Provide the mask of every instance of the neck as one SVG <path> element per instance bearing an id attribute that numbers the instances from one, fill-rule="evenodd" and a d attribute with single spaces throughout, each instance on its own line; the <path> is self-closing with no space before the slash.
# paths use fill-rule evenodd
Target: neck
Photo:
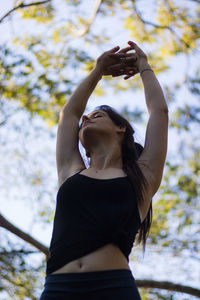
<path id="1" fill-rule="evenodd" d="M 96 171 L 97 172 L 101 170 L 117 168 L 118 169 L 122 169 L 123 165 L 122 160 L 121 150 L 119 146 L 117 148 L 115 144 L 112 148 L 112 146 L 102 147 L 104 146 L 99 147 L 95 150 L 97 151 L 91 151 L 91 157 L 90 168 Z"/>

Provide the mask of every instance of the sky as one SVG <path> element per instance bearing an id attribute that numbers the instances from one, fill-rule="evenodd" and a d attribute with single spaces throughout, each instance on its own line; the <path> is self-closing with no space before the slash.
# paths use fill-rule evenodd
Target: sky
<path id="1" fill-rule="evenodd" d="M 43 243 L 48 246 L 51 238 L 52 230 L 52 225 L 43 226 L 35 221 L 34 217 L 37 210 L 37 203 L 34 202 L 34 190 L 30 190 L 30 185 L 25 186 L 20 196 L 17 189 L 9 188 L 15 180 L 19 180 L 20 185 L 20 178 L 16 178 L 17 172 L 13 171 L 13 178 L 8 178 L 9 185 L 6 190 L 0 192 L 0 199 L 1 213 L 8 218 L 11 222 Z M 168 254 L 162 255 L 158 258 L 158 256 L 153 254 L 150 248 L 146 250 L 146 254 L 144 260 L 142 256 L 133 257 L 134 261 L 130 262 L 130 266 L 136 278 L 147 278 L 153 274 L 155 280 L 165 280 L 169 279 L 176 282 L 180 282 L 197 286 L 200 279 L 200 274 L 197 272 L 196 282 L 193 278 L 186 279 L 183 275 L 182 269 L 174 271 L 174 267 L 180 265 L 180 259 L 172 257 Z M 51 154 L 51 167 L 49 167 L 49 161 L 45 163 L 48 165 L 48 170 L 51 174 L 48 175 L 49 182 L 45 182 L 51 186 L 48 191 L 52 193 L 52 202 L 56 199 L 57 176 L 55 156 L 56 128 L 52 128 L 53 140 L 48 133 L 44 130 L 48 129 L 38 117 L 33 121 L 39 128 L 44 129 L 42 144 L 35 131 L 28 126 L 27 139 L 27 161 L 29 157 L 41 155 L 41 157 L 35 164 L 43 164 L 43 172 L 45 169 L 45 164 L 42 154 L 47 152 Z M 119 109 L 126 103 L 130 110 L 134 110 L 137 102 L 137 106 L 141 108 L 145 107 L 144 92 L 131 92 L 127 91 L 125 95 L 122 93 L 115 95 L 109 90 L 108 93 L 103 99 L 92 96 L 88 103 L 88 111 L 92 111 L 97 106 L 103 104 L 107 104 Z M 188 63 L 182 55 L 171 60 L 171 70 L 158 76 L 161 86 L 167 83 L 173 83 L 177 77 L 184 78 L 185 71 L 188 67 Z M 2 24 L 0 24 L 0 43 L 6 42 L 12 32 L 16 31 L 16 23 L 11 23 L 7 20 Z M 116 35 L 113 31 L 113 45 L 119 44 L 123 47 L 130 38 L 123 30 Z M 8 125 L 12 128 L 12 124 L 18 124 L 20 127 L 21 121 L 28 125 L 28 120 L 26 115 L 18 115 L 11 118 Z M 187 91 L 183 88 L 179 93 L 177 100 L 181 106 L 189 97 L 190 102 L 195 101 Z M 0 17 L 6 13 L 12 6 L 13 1 L 0 1 Z M 169 136 L 168 146 L 169 150 L 168 155 L 176 150 L 176 145 L 173 140 L 178 137 L 175 133 L 171 132 Z M 138 124 L 136 127 L 140 141 L 144 141 L 145 127 Z M 18 143 L 21 148 L 20 137 L 20 133 L 12 137 L 13 136 L 9 136 L 9 143 Z M 189 61 L 191 75 L 197 57 L 195 56 Z M 193 262 L 188 260 L 184 267 L 192 268 Z M 157 269 L 157 273 L 153 272 L 155 258 L 158 262 Z M 11 150 L 10 157 L 8 153 L 6 159 L 11 161 L 13 154 Z M 95 23 L 98 29 L 100 20 Z M 173 104 L 169 108 L 173 113 Z M 5 133 L 3 131 L 2 135 L 5 140 Z M 179 299 L 184 299 L 179 295 Z M 148 116 L 146 114 L 146 122 Z M 104 51 L 108 49 L 101 49 Z M 148 254 L 150 254 L 150 261 Z"/>

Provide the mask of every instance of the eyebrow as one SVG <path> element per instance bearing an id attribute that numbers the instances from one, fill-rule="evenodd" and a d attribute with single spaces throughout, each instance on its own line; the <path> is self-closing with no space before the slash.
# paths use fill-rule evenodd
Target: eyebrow
<path id="1" fill-rule="evenodd" d="M 90 116 L 91 117 L 98 113 L 102 113 L 105 114 L 101 111 L 97 111 Z"/>
<path id="2" fill-rule="evenodd" d="M 101 111 L 97 111 L 90 116 L 91 117 L 92 117 L 96 114 L 101 113 L 105 115 L 106 114 Z M 80 130 L 82 126 L 82 121 L 81 124 L 79 126 L 79 130 Z"/>

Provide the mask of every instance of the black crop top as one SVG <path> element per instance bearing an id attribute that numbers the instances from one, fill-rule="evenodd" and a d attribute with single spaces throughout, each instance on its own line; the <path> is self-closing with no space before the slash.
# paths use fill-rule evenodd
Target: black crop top
<path id="1" fill-rule="evenodd" d="M 112 243 L 116 244 L 121 250 L 129 263 L 129 256 L 135 240 L 135 237 L 140 227 L 141 222 L 136 202 L 134 199 L 134 192 L 128 176 L 109 179 L 96 179 L 80 174 L 79 171 L 64 182 L 58 190 L 55 215 L 54 219 L 52 236 L 50 244 L 50 254 L 47 262 L 46 273 L 47 275 L 57 270 L 66 264 L 81 257 L 90 253 L 107 244 Z"/>

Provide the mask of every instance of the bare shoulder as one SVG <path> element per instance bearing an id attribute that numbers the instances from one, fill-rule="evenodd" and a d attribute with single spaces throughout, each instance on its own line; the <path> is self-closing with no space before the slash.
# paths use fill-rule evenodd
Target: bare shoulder
<path id="1" fill-rule="evenodd" d="M 70 177 L 74 175 L 74 174 L 80 170 L 86 169 L 86 167 L 84 163 L 83 164 L 79 164 L 73 163 L 72 165 L 64 168 L 62 170 L 58 175 L 58 181 L 59 187 Z"/>
<path id="2" fill-rule="evenodd" d="M 62 109 L 60 115 L 57 134 L 56 153 L 57 170 L 59 186 L 69 177 L 71 176 L 79 170 L 85 168 L 85 163 L 80 152 L 79 147 L 79 118 L 75 115 L 63 110 Z"/>
<path id="3" fill-rule="evenodd" d="M 147 182 L 147 189 L 149 194 L 150 192 L 151 196 L 152 197 L 153 197 L 159 188 L 161 182 L 162 176 L 162 172 L 161 174 L 157 174 L 156 170 L 150 167 L 152 166 L 148 163 L 148 159 L 147 161 L 143 159 L 138 159 L 137 163 L 145 178 Z"/>
<path id="4" fill-rule="evenodd" d="M 154 181 L 152 172 L 151 171 L 148 166 L 144 161 L 138 160 L 137 162 L 140 169 L 146 180 L 147 184 L 145 190 L 143 191 L 144 199 L 144 203 L 141 205 L 140 205 L 139 209 L 141 213 L 142 219 L 141 217 L 142 221 L 143 221 L 147 215 L 151 205 L 152 199 L 155 193 L 153 185 L 153 181 Z"/>

